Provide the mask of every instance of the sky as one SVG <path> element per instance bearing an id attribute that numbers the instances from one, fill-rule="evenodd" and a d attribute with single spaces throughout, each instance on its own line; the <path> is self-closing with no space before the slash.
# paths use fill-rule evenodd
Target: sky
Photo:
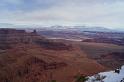
<path id="1" fill-rule="evenodd" d="M 123 29 L 124 27 L 124 0 L 0 0 L 0 24 L 5 23 L 9 24 L 26 25 L 44 25 L 42 26 L 49 25 L 66 25 L 70 26 L 74 25 L 78 25 L 97 26 L 102 26 L 110 28 Z"/>

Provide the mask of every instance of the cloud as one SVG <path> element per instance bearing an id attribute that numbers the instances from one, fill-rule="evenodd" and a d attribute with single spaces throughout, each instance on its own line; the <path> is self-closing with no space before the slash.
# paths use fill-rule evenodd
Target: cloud
<path id="1" fill-rule="evenodd" d="M 94 25 L 110 27 L 123 27 L 124 17 L 124 1 L 122 0 L 4 0 L 4 2 L 2 1 L 0 1 L 0 10 L 1 10 L 0 17 L 0 22 L 4 22 L 20 24 L 31 24 L 50 25 L 56 25 L 54 24 L 63 25 L 73 25 L 77 24 L 82 25 L 84 24 L 89 25 Z M 13 5 L 13 7 L 11 8 L 7 8 L 11 5 Z M 3 4 L 7 6 L 2 6 L 1 4 Z"/>

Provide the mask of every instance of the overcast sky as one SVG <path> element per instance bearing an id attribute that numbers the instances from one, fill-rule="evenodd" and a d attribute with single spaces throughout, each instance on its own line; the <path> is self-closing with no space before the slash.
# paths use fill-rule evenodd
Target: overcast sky
<path id="1" fill-rule="evenodd" d="M 97 26 L 101 26 L 113 28 L 124 28 L 124 0 L 0 0 L 0 23 L 4 23 L 19 24 L 28 24 L 33 25 L 31 24 L 46 25 L 82 25 Z"/>

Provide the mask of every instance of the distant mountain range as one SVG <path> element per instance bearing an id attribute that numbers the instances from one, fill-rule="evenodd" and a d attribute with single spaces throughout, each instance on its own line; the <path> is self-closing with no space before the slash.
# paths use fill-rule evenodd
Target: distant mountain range
<path id="1" fill-rule="evenodd" d="M 77 31 L 106 31 L 106 32 L 110 31 L 114 31 L 114 30 L 103 27 L 97 27 L 83 26 L 57 26 L 59 27 L 55 26 L 52 26 L 52 29 L 63 30 Z"/>
<path id="2" fill-rule="evenodd" d="M 110 29 L 106 27 L 102 27 L 88 26 L 62 26 L 58 25 L 52 26 L 47 26 L 33 25 L 18 25 L 6 23 L 0 23 L 0 28 L 12 28 L 23 29 L 30 30 L 34 29 L 41 30 L 47 30 L 60 31 L 60 30 L 63 31 L 61 30 L 65 31 L 63 30 L 68 31 L 66 30 L 73 31 L 80 31 L 78 32 L 85 31 L 91 31 L 106 32 L 124 32 L 124 29 Z"/>

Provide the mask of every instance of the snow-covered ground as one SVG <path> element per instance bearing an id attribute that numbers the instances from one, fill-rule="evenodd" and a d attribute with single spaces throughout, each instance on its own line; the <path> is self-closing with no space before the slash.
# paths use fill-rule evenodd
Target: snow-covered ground
<path id="1" fill-rule="evenodd" d="M 124 66 L 122 66 L 120 70 L 120 73 L 115 73 L 115 71 L 103 72 L 100 73 L 96 75 L 89 77 L 89 80 L 85 82 L 124 82 Z M 100 81 L 100 79 L 101 79 L 101 80 Z"/>
<path id="2" fill-rule="evenodd" d="M 59 38 L 48 38 L 51 39 L 60 39 L 72 41 L 79 41 L 79 42 L 83 40 L 79 39 L 71 39 Z"/>

